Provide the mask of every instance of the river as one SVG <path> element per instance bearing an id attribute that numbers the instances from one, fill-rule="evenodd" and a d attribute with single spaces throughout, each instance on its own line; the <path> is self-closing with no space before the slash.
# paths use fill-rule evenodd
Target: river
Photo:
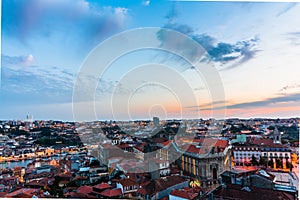
<path id="1" fill-rule="evenodd" d="M 24 167 L 26 168 L 28 164 L 32 162 L 33 161 L 35 160 L 33 159 L 26 159 L 28 160 L 23 160 L 11 162 L 4 162 L 0 163 L 0 169 L 4 169 L 7 168 L 7 167 L 12 169 L 17 166 Z M 53 156 L 45 159 L 54 158 L 58 158 L 58 156 L 56 155 Z M 37 162 L 35 166 L 41 166 L 38 163 L 40 162 Z"/>

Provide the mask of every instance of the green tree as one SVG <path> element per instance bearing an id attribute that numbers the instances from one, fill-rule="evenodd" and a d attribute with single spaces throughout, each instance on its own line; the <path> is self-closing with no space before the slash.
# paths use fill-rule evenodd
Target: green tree
<path id="1" fill-rule="evenodd" d="M 252 156 L 252 157 L 250 161 L 253 166 L 257 166 L 259 164 L 256 157 L 253 155 Z"/>
<path id="2" fill-rule="evenodd" d="M 283 168 L 283 166 L 282 159 L 278 158 L 275 160 L 276 164 L 276 168 Z"/>
<path id="3" fill-rule="evenodd" d="M 270 159 L 268 162 L 268 166 L 272 168 L 274 167 L 274 164 L 273 159 Z"/>
<path id="4" fill-rule="evenodd" d="M 291 161 L 290 163 L 287 159 L 286 161 L 286 168 L 291 170 L 291 164 L 292 166 Z"/>
<path id="5" fill-rule="evenodd" d="M 261 156 L 260 155 L 259 164 L 261 166 L 267 166 L 267 161 L 265 157 Z"/>

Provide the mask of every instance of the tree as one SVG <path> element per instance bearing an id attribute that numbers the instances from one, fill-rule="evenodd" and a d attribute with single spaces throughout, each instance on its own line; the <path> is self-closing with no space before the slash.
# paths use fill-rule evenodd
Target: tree
<path id="1" fill-rule="evenodd" d="M 261 156 L 260 155 L 259 164 L 261 166 L 267 166 L 267 161 L 265 157 Z"/>
<path id="2" fill-rule="evenodd" d="M 283 168 L 283 166 L 282 159 L 278 158 L 275 160 L 276 164 L 276 168 Z"/>
<path id="3" fill-rule="evenodd" d="M 290 163 L 287 159 L 286 163 L 286 167 L 288 170 L 289 168 L 291 172 L 292 170 L 292 166 L 293 168 L 291 161 Z"/>
<path id="4" fill-rule="evenodd" d="M 78 184 L 77 186 L 76 181 L 69 181 L 71 182 L 67 183 L 66 187 L 78 187 Z"/>
<path id="5" fill-rule="evenodd" d="M 273 159 L 270 159 L 268 162 L 268 167 L 269 165 L 272 169 L 274 166 L 274 164 Z"/>
<path id="6" fill-rule="evenodd" d="M 257 158 L 253 155 L 252 156 L 252 157 L 250 161 L 253 166 L 257 166 L 258 164 Z"/>

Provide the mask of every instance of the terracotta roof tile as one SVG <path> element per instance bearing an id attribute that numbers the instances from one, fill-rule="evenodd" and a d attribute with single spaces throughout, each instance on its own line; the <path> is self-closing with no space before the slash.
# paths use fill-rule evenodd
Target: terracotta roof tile
<path id="1" fill-rule="evenodd" d="M 90 186 L 82 186 L 78 188 L 77 189 L 78 194 L 79 193 L 88 194 L 92 192 L 93 192 L 93 188 Z"/>
<path id="2" fill-rule="evenodd" d="M 267 189 L 253 187 L 249 187 L 250 191 L 242 190 L 242 186 L 238 185 L 235 185 L 227 184 L 226 187 L 221 189 L 214 192 L 214 196 L 219 196 L 223 198 L 230 197 L 228 198 L 235 199 L 251 200 L 255 199 L 274 200 L 279 200 L 283 199 L 288 200 L 294 200 L 294 196 L 286 192 L 278 191 Z"/>
<path id="3" fill-rule="evenodd" d="M 135 181 L 129 178 L 125 178 L 127 179 L 123 179 L 116 181 L 118 182 L 124 186 L 134 186 L 139 184 Z"/>
<path id="4" fill-rule="evenodd" d="M 122 190 L 120 188 L 116 188 L 114 189 L 108 189 L 100 193 L 102 196 L 107 197 L 116 197 L 122 195 Z"/>
<path id="5" fill-rule="evenodd" d="M 102 190 L 100 189 L 107 189 L 112 187 L 107 183 L 101 183 L 99 184 L 98 184 L 92 187 Z"/>

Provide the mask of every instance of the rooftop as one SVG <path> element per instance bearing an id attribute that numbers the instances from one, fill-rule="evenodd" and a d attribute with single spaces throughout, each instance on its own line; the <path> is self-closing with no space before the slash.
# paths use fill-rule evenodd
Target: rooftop
<path id="1" fill-rule="evenodd" d="M 228 184 L 225 188 L 221 188 L 221 189 L 214 192 L 214 196 L 218 196 L 224 198 L 238 199 L 249 200 L 257 199 L 270 200 L 295 200 L 294 196 L 288 193 L 280 191 L 276 191 L 268 189 L 265 189 L 253 187 L 243 187 L 239 185 L 235 185 Z"/>

